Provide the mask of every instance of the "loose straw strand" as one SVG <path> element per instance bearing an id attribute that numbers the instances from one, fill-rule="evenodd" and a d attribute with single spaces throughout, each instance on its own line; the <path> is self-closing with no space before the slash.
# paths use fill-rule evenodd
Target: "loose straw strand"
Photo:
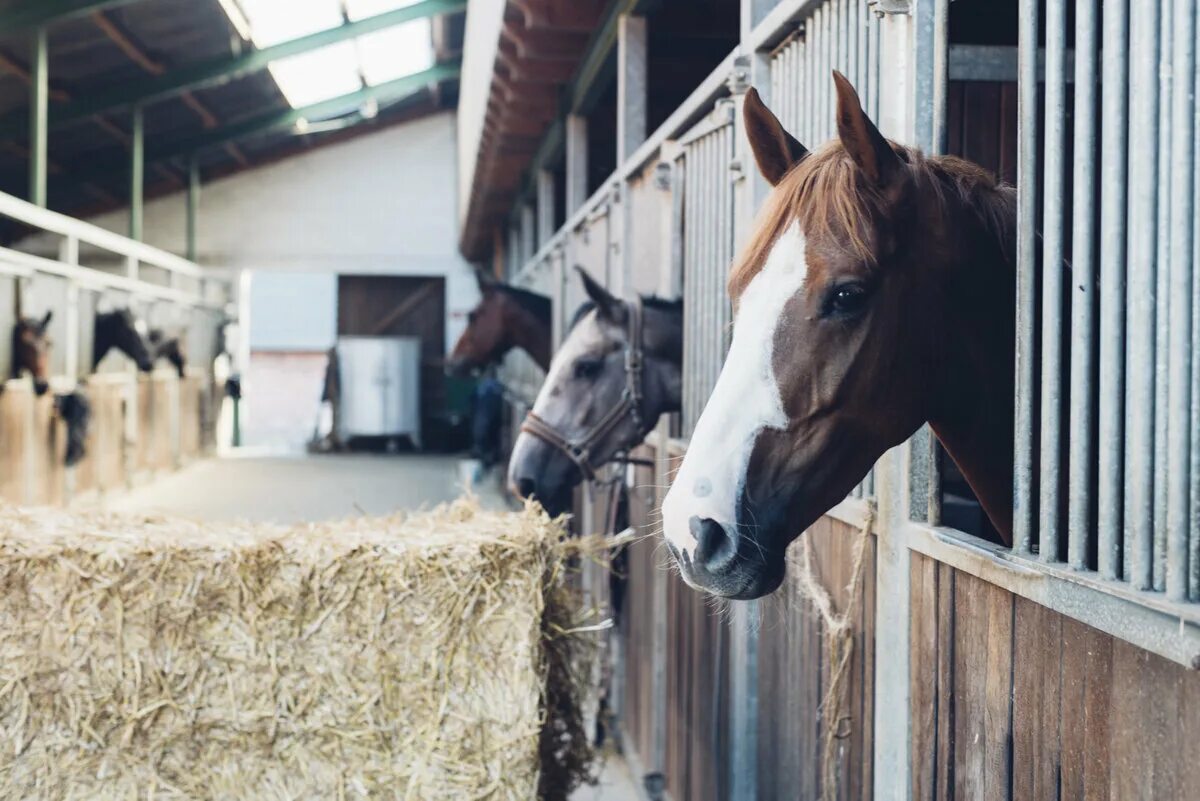
<path id="1" fill-rule="evenodd" d="M 813 547 L 811 537 L 803 537 L 803 556 L 799 577 L 800 589 L 820 614 L 826 633 L 827 658 L 830 666 L 830 683 L 821 704 L 822 742 L 821 777 L 821 800 L 837 799 L 838 771 L 836 741 L 849 737 L 852 732 L 852 718 L 845 710 L 846 681 L 854 640 L 852 623 L 860 598 L 865 562 L 866 543 L 873 528 L 875 517 L 875 505 L 870 503 L 856 541 L 851 579 L 847 587 L 848 597 L 846 607 L 841 614 L 836 614 L 830 594 L 818 581 L 813 570 Z"/>

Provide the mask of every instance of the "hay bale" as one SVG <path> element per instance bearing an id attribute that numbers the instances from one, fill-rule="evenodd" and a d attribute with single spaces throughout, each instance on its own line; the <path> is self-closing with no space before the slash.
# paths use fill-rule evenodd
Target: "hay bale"
<path id="1" fill-rule="evenodd" d="M 520 514 L 483 512 L 467 501 L 426 514 L 289 528 L 254 525 L 208 525 L 159 517 L 83 516 L 59 511 L 0 509 L 0 797 L 30 799 L 338 799 L 342 798 L 503 799 L 561 798 L 588 773 L 590 757 L 577 706 L 586 641 L 570 632 L 580 624 L 563 571 L 570 545 L 561 541 L 561 529 L 534 508 Z"/>

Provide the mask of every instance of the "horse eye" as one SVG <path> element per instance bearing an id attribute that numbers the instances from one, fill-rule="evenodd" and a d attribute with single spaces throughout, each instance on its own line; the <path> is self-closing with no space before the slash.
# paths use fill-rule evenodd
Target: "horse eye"
<path id="1" fill-rule="evenodd" d="M 861 312 L 865 307 L 869 294 L 865 286 L 858 283 L 846 283 L 834 287 L 827 297 L 824 311 L 825 315 L 852 316 Z"/>
<path id="2" fill-rule="evenodd" d="M 574 366 L 574 375 L 576 379 L 585 380 L 591 380 L 598 376 L 602 370 L 603 366 L 603 361 L 598 359 L 590 358 L 577 360 Z"/>

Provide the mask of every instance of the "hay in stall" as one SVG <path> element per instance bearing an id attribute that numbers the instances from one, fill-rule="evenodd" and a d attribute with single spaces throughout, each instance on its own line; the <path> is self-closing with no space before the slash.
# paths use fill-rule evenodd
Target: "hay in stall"
<path id="1" fill-rule="evenodd" d="M 353 799 L 557 799 L 590 776 L 592 755 L 579 708 L 594 652 L 596 621 L 580 608 L 565 567 L 589 546 L 562 540 L 562 529 L 534 507 L 519 513 L 484 512 L 466 500 L 427 513 L 290 528 L 0 508 L 0 797 L 28 799 Z"/>

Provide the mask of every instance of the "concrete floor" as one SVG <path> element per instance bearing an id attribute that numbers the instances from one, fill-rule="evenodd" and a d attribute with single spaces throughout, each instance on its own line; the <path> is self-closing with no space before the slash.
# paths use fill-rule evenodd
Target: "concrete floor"
<path id="1" fill-rule="evenodd" d="M 464 487 L 462 461 L 455 457 L 403 455 L 398 456 L 366 455 L 275 456 L 244 452 L 238 456 L 200 461 L 105 502 L 106 509 L 134 512 L 154 512 L 212 521 L 239 519 L 260 522 L 293 523 L 334 519 L 362 514 L 375 515 L 429 507 L 458 497 Z M 584 787 L 572 796 L 572 801 L 635 801 L 639 797 L 624 761 L 614 757 L 606 762 L 596 787 Z M 504 504 L 492 481 L 477 490 L 482 503 L 489 506 Z"/>

